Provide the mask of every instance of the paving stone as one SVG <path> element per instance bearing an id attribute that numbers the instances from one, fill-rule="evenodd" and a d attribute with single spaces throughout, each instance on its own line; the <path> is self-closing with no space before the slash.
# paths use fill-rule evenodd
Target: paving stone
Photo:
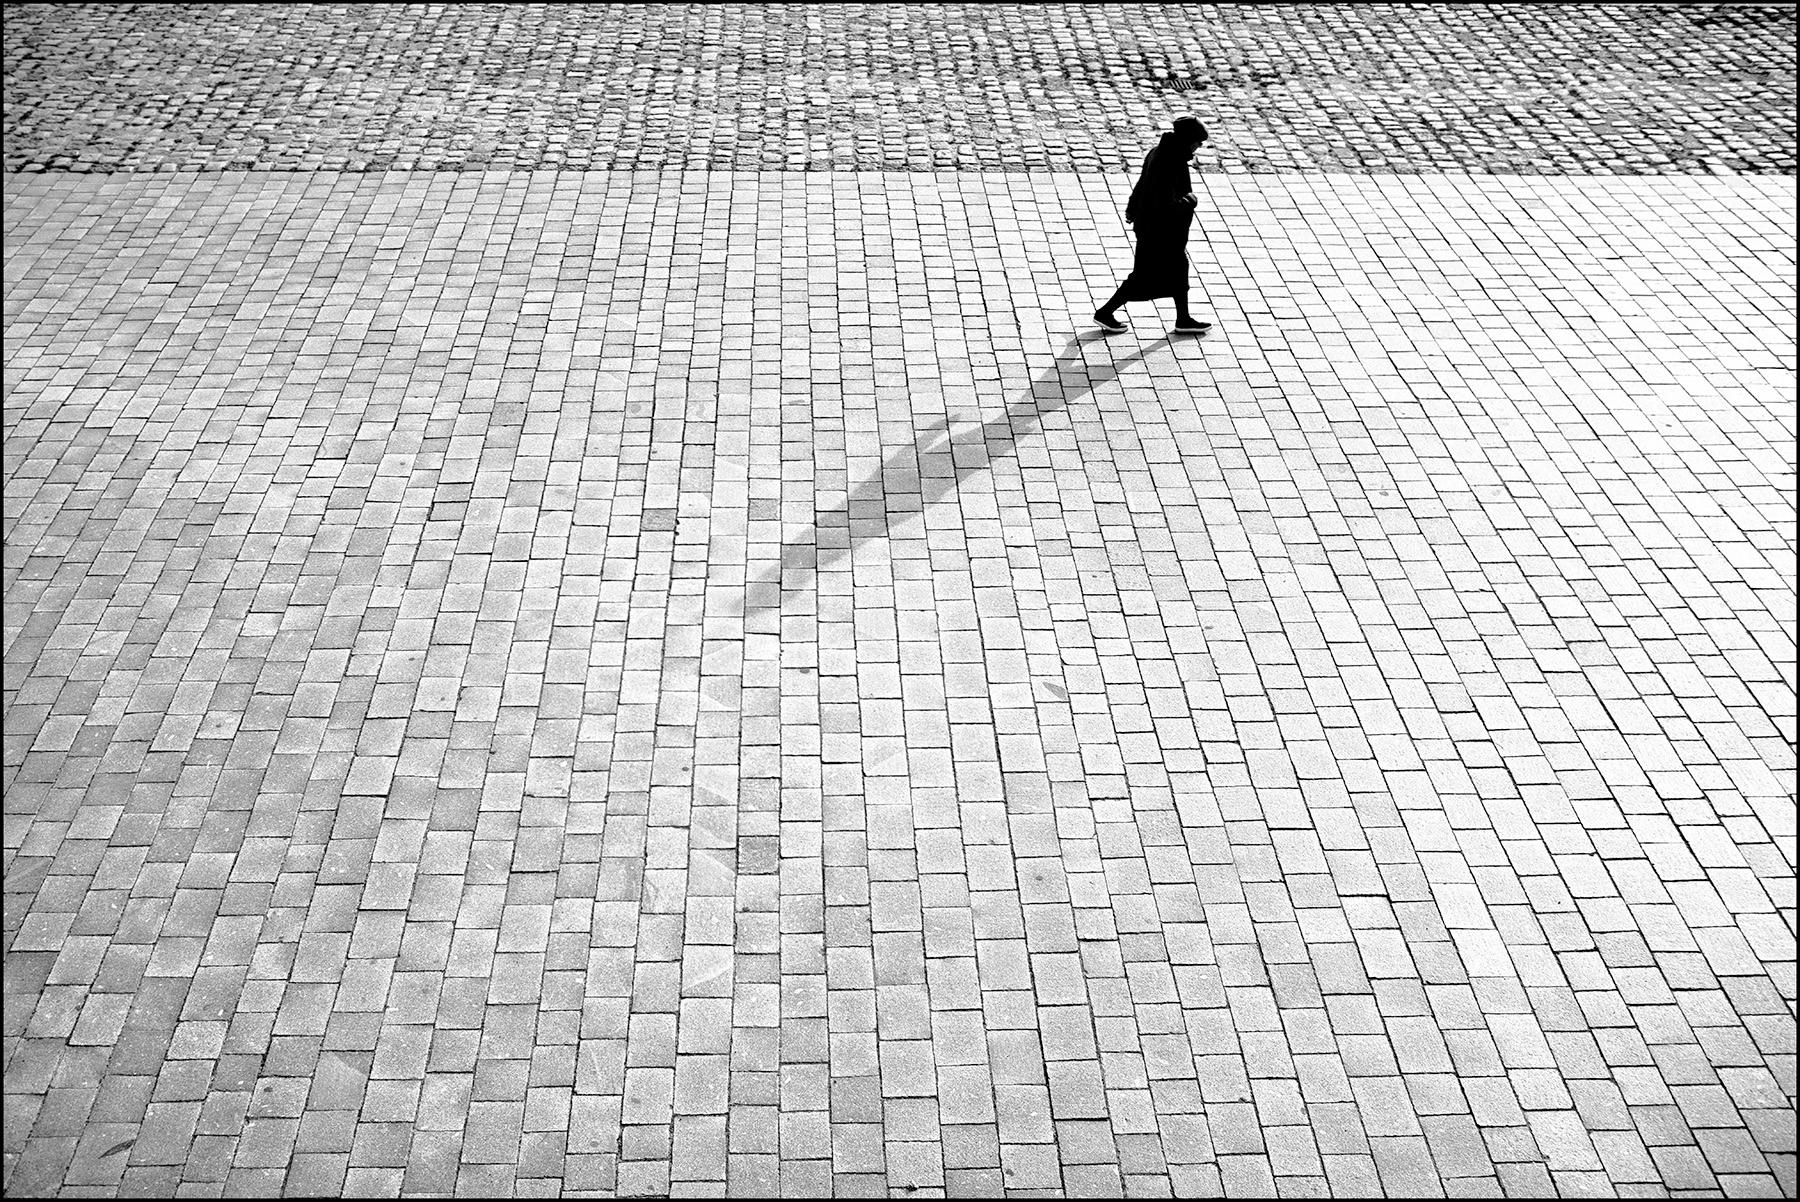
<path id="1" fill-rule="evenodd" d="M 1024 10 L 849 6 L 769 15 L 734 5 L 580 15 L 493 8 L 295 13 L 8 11 L 6 700 L 8 1193 L 1181 1193 L 1792 1192 L 1792 936 L 1780 889 L 1792 827 L 1791 138 L 1792 12 L 1770 8 L 1098 12 L 1031 39 Z M 1171 343 L 1146 307 L 1122 340 L 1077 331 L 1130 242 L 1117 216 L 1149 130 L 1188 106 L 1210 119 L 1192 267 L 1214 333 Z M 555 77 L 583 103 L 541 105 L 518 80 Z M 1572 45 L 1595 64 L 1587 84 L 1555 83 Z"/>
<path id="2" fill-rule="evenodd" d="M 723 5 L 612 14 L 516 13 L 500 24 L 478 11 L 393 15 L 367 28 L 330 13 L 228 24 L 203 13 L 176 20 L 23 13 L 7 45 L 34 49 L 17 79 L 22 108 L 7 125 L 7 167 L 59 170 L 698 167 L 749 169 L 1116 169 L 1132 164 L 1122 133 L 1155 124 L 1154 112 L 1197 88 L 1231 128 L 1246 131 L 1227 145 L 1239 170 L 1793 171 L 1792 147 L 1768 133 L 1791 78 L 1791 15 L 1778 9 L 1703 9 L 1672 23 L 1624 4 L 1511 14 L 1503 22 L 1454 11 L 1424 21 L 1396 6 L 1360 12 L 1097 12 L 1078 14 L 1048 43 L 1033 39 L 1025 11 L 833 8 L 802 22 L 776 22 L 750 5 Z M 593 100 L 575 108 L 533 104 L 509 90 L 522 55 L 538 70 Z M 1668 105 L 1700 105 L 1712 138 L 1698 145 L 1657 120 Z M 161 69 L 207 81 L 209 88 L 161 103 L 146 103 Z M 1595 54 L 1592 80 L 1571 90 L 1554 70 L 1571 45 Z M 212 50 L 222 37 L 267 49 L 267 58 L 249 65 Z M 720 105 L 717 127 L 679 128 L 672 115 Z M 99 30 L 130 39 L 124 61 L 94 51 Z M 400 49 L 376 65 L 367 48 L 375 36 Z M 479 60 L 453 59 L 439 47 L 483 46 Z M 1678 93 L 1670 80 L 1699 78 L 1712 86 Z M 400 99 L 384 106 L 370 101 L 378 86 Z M 1184 36 L 1202 21 L 1209 36 L 1197 43 Z M 1109 119 L 1083 121 L 1088 105 Z"/>

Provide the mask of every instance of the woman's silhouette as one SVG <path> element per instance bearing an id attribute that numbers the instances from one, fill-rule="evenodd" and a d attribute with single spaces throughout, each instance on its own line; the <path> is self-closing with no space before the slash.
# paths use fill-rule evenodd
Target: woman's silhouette
<path id="1" fill-rule="evenodd" d="M 1131 327 L 1114 315 L 1119 305 L 1171 296 L 1176 306 L 1175 333 L 1204 333 L 1211 324 L 1196 321 L 1189 313 L 1186 244 L 1197 200 L 1193 192 L 1187 163 L 1208 137 L 1205 127 L 1193 116 L 1181 116 L 1148 154 L 1127 206 L 1126 217 L 1134 226 L 1137 242 L 1133 269 L 1111 298 L 1093 314 L 1097 326 L 1109 334 L 1126 332 Z"/>

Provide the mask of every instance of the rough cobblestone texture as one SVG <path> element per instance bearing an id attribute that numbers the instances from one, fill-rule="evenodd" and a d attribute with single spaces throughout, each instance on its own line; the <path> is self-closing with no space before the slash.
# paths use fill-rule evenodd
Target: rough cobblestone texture
<path id="1" fill-rule="evenodd" d="M 1780 177 L 1210 176 L 1193 259 L 1214 334 L 1172 343 L 1147 307 L 1118 341 L 1071 328 L 1128 261 L 1121 175 L 498 172 L 7 176 L 5 539 L 5 1191 L 98 1193 L 1019 1192 L 1454 1194 L 1693 1190 L 1794 1193 L 1794 184 Z"/>
<path id="2" fill-rule="evenodd" d="M 1110 171 L 1133 168 L 1171 111 L 1191 108 L 1215 127 L 1208 171 L 1794 173 L 1795 11 L 1791 4 L 818 5 L 145 5 L 8 5 L 5 26 L 6 170 L 314 170 L 697 167 L 795 170 Z"/>

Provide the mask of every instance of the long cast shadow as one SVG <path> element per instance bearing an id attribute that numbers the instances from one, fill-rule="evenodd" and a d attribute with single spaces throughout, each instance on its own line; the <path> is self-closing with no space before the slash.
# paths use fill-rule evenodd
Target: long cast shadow
<path id="1" fill-rule="evenodd" d="M 1118 377 L 1123 369 L 1144 358 L 1167 338 L 1156 340 L 1127 355 L 1089 366 L 1082 351 L 1088 341 L 1076 336 L 1033 382 L 1028 393 L 1008 405 L 1003 413 L 952 436 L 949 418 L 940 418 L 920 433 L 914 444 L 889 455 L 879 473 L 853 487 L 842 504 L 816 513 L 812 528 L 784 542 L 779 562 L 748 583 L 745 596 L 745 619 L 780 610 L 784 578 L 795 571 L 812 575 L 845 559 L 868 540 L 887 537 L 893 526 L 955 491 L 971 475 L 984 469 L 1048 416 Z M 848 536 L 840 543 L 829 536 L 841 531 Z M 786 587 L 798 587 L 790 578 Z"/>

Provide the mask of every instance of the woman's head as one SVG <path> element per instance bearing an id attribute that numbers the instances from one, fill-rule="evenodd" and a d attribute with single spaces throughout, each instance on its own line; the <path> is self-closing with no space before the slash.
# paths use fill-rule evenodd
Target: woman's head
<path id="1" fill-rule="evenodd" d="M 1192 150 L 1205 143 L 1209 135 L 1203 124 L 1196 118 L 1190 115 L 1185 115 L 1174 119 L 1171 132 L 1177 142 Z"/>

